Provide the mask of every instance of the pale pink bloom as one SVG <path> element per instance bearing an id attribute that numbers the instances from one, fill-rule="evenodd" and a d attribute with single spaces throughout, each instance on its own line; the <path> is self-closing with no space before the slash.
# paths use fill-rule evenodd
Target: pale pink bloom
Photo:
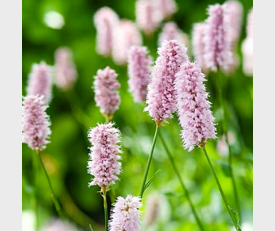
<path id="1" fill-rule="evenodd" d="M 52 68 L 42 61 L 40 64 L 33 64 L 32 69 L 32 71 L 29 76 L 27 90 L 27 95 L 35 95 L 44 96 L 42 101 L 46 104 L 50 103 L 51 98 L 52 78 Z"/>
<path id="2" fill-rule="evenodd" d="M 177 100 L 178 114 L 180 124 L 182 128 L 181 136 L 183 140 L 183 144 L 184 148 L 190 151 L 197 145 L 200 147 L 203 147 L 208 139 L 212 139 L 216 138 L 216 129 L 213 122 L 214 120 L 212 113 L 210 109 L 211 105 L 207 99 L 209 95 L 207 93 L 203 82 L 205 81 L 205 75 L 202 73 L 200 68 L 194 63 L 188 62 L 180 66 L 180 71 L 176 74 L 175 87 Z"/>
<path id="3" fill-rule="evenodd" d="M 89 184 L 89 186 L 96 185 L 107 188 L 117 180 L 121 170 L 121 163 L 118 161 L 122 158 L 118 154 L 122 153 L 121 148 L 118 143 L 120 142 L 121 136 L 120 132 L 117 128 L 113 127 L 115 123 L 111 123 L 105 124 L 100 124 L 96 127 L 91 129 L 88 134 L 89 141 L 92 145 L 89 155 L 90 159 L 88 162 L 88 173 L 94 176 L 93 180 Z"/>
<path id="4" fill-rule="evenodd" d="M 175 76 L 178 71 L 181 64 L 185 62 L 189 59 L 186 53 L 187 49 L 184 45 L 175 40 L 171 40 L 169 41 L 164 41 L 162 45 L 158 50 L 159 57 L 157 59 L 154 67 L 152 73 L 151 81 L 148 86 L 148 91 L 146 103 L 147 103 L 147 107 L 145 109 L 156 123 L 158 126 L 164 121 L 165 123 L 167 118 L 172 118 L 172 113 L 176 111 L 176 97 L 174 87 Z"/>
<path id="5" fill-rule="evenodd" d="M 175 22 L 169 22 L 165 23 L 162 29 L 162 31 L 159 36 L 158 42 L 158 46 L 161 46 L 163 41 L 168 40 L 176 40 L 180 43 L 184 44 L 187 48 L 189 42 L 186 34 L 180 30 Z"/>
<path id="6" fill-rule="evenodd" d="M 138 46 L 132 46 L 130 49 L 129 53 L 128 62 L 128 71 L 129 79 L 128 81 L 129 89 L 133 96 L 135 102 L 140 102 L 145 101 L 147 93 L 147 87 L 149 83 L 150 79 L 150 72 L 152 59 L 150 55 L 149 56 L 148 51 L 146 47 Z"/>
<path id="7" fill-rule="evenodd" d="M 248 15 L 247 20 L 247 28 L 246 26 L 247 35 L 243 42 L 242 43 L 242 48 L 241 46 L 243 57 L 243 70 L 246 75 L 251 76 L 253 75 L 253 9 L 251 9 Z"/>
<path id="8" fill-rule="evenodd" d="M 75 83 L 77 79 L 77 72 L 72 57 L 72 53 L 70 49 L 66 47 L 61 47 L 56 50 L 55 55 L 55 82 L 58 87 L 64 90 L 68 90 L 72 88 Z"/>
<path id="9" fill-rule="evenodd" d="M 225 137 L 224 133 L 221 138 L 218 140 L 217 145 L 217 149 L 218 153 L 222 156 L 227 156 L 229 152 L 228 146 L 225 138 Z M 235 141 L 235 137 L 233 133 L 230 130 L 228 133 L 228 141 L 230 145 L 234 145 Z"/>
<path id="10" fill-rule="evenodd" d="M 243 71 L 246 75 L 251 76 L 253 75 L 253 37 L 247 37 L 242 43 L 242 48 L 241 46 L 243 57 Z"/>
<path id="11" fill-rule="evenodd" d="M 142 43 L 142 38 L 140 33 L 136 25 L 132 22 L 128 20 L 124 19 L 125 20 L 120 20 L 119 24 L 115 27 L 114 32 L 113 54 L 113 58 L 116 64 L 121 65 L 126 63 L 127 62 L 128 54 L 130 47 L 134 45 L 141 45 Z"/>
<path id="12" fill-rule="evenodd" d="M 136 3 L 136 22 L 139 28 L 146 34 L 152 34 L 157 28 L 158 27 L 161 20 L 158 13 L 155 9 L 155 7 L 152 0 L 137 0 Z"/>
<path id="13" fill-rule="evenodd" d="M 111 214 L 110 228 L 108 229 L 111 231 L 138 231 L 139 229 L 139 222 L 140 210 L 139 210 L 142 204 L 141 201 L 140 197 L 136 197 L 129 195 L 124 199 L 123 197 L 118 197 Z"/>
<path id="14" fill-rule="evenodd" d="M 206 67 L 204 58 L 205 46 L 204 38 L 205 32 L 207 25 L 206 23 L 196 23 L 193 28 L 192 35 L 192 41 L 193 53 L 196 61 L 202 70 L 206 71 L 207 67 Z"/>
<path id="15" fill-rule="evenodd" d="M 23 98 L 22 117 L 22 142 L 27 144 L 32 149 L 38 151 L 45 149 L 47 144 L 49 143 L 48 139 L 51 133 L 50 126 L 49 116 L 45 113 L 46 107 L 43 101 L 43 96 L 34 95 L 30 95 Z"/>
<path id="16" fill-rule="evenodd" d="M 177 11 L 177 6 L 174 0 L 152 0 L 154 5 L 159 12 L 159 13 L 161 16 L 161 20 L 167 19 L 168 18 L 174 13 Z"/>
<path id="17" fill-rule="evenodd" d="M 94 18 L 94 23 L 97 31 L 96 36 L 96 49 L 98 53 L 104 56 L 108 56 L 111 55 L 113 43 L 114 29 L 117 25 L 119 22 L 119 18 L 117 14 L 110 8 L 105 6 L 101 8 L 95 13 Z"/>
<path id="18" fill-rule="evenodd" d="M 162 199 L 159 194 L 155 192 L 149 195 L 146 201 L 146 208 L 144 218 L 145 229 L 152 225 L 155 224 L 160 214 Z"/>
<path id="19" fill-rule="evenodd" d="M 229 0 L 224 3 L 224 4 L 226 8 L 227 14 L 225 14 L 225 19 L 229 26 L 228 30 L 228 34 L 230 42 L 232 48 L 235 48 L 236 44 L 238 41 L 240 34 L 242 24 L 243 10 L 242 4 L 238 1 L 234 0 Z"/>
<path id="20" fill-rule="evenodd" d="M 229 26 L 225 19 L 227 13 L 224 5 L 217 4 L 209 7 L 208 12 L 209 16 L 207 20 L 207 27 L 205 31 L 204 41 L 205 45 L 204 59 L 207 67 L 214 71 L 221 67 L 223 70 L 227 70 L 232 62 L 232 54 L 230 45 L 230 41 L 228 33 L 229 29 Z"/>
<path id="21" fill-rule="evenodd" d="M 108 118 L 112 116 L 119 107 L 120 103 L 120 98 L 118 90 L 120 88 L 120 84 L 117 80 L 117 76 L 118 76 L 116 72 L 108 66 L 106 68 L 102 70 L 100 68 L 97 72 L 97 75 L 95 76 L 94 85 L 95 97 L 95 101 L 97 106 L 100 107 L 100 111 L 104 116 Z"/>

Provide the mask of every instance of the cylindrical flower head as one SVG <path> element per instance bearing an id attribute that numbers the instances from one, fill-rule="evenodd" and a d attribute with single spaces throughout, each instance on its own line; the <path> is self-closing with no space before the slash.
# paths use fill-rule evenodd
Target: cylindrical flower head
<path id="1" fill-rule="evenodd" d="M 121 163 L 118 161 L 122 158 L 118 154 L 122 153 L 120 146 L 118 144 L 120 141 L 120 131 L 116 128 L 112 127 L 115 125 L 112 122 L 107 124 L 100 124 L 96 127 L 91 129 L 88 134 L 89 140 L 92 145 L 89 155 L 90 159 L 88 162 L 88 173 L 94 176 L 93 180 L 89 184 L 89 186 L 93 185 L 97 185 L 105 189 L 115 182 L 117 180 L 121 170 Z"/>
<path id="2" fill-rule="evenodd" d="M 46 148 L 46 144 L 50 142 L 47 140 L 51 134 L 49 118 L 45 111 L 47 107 L 44 104 L 43 100 L 43 96 L 33 95 L 28 96 L 24 97 L 23 104 L 22 113 L 23 111 L 22 120 L 22 142 L 27 144 L 32 150 L 40 151 Z"/>
<path id="3" fill-rule="evenodd" d="M 148 51 L 146 47 L 136 46 L 132 46 L 130 49 L 129 53 L 128 62 L 128 72 L 129 78 L 128 82 L 130 91 L 133 95 L 135 103 L 136 102 L 140 102 L 145 101 L 147 93 L 147 87 L 149 83 L 150 79 L 150 71 L 152 58 L 151 57 L 148 53 Z"/>
<path id="4" fill-rule="evenodd" d="M 149 0 L 140 0 L 136 1 L 136 22 L 139 28 L 146 34 L 150 34 L 154 32 L 159 25 L 159 24 L 161 20 L 158 13 L 155 9 L 155 6 L 153 5 L 153 1 Z"/>
<path id="5" fill-rule="evenodd" d="M 205 64 L 204 57 L 205 48 L 204 37 L 205 32 L 207 25 L 206 23 L 196 23 L 193 28 L 192 35 L 192 41 L 193 53 L 196 61 L 202 70 L 206 70 L 207 68 Z"/>
<path id="6" fill-rule="evenodd" d="M 72 88 L 75 83 L 77 79 L 77 72 L 74 63 L 72 59 L 72 54 L 70 49 L 66 47 L 61 47 L 56 50 L 55 55 L 55 82 L 58 87 L 64 90 L 68 90 Z"/>
<path id="7" fill-rule="evenodd" d="M 161 46 L 163 41 L 167 40 L 176 40 L 180 43 L 185 44 L 183 45 L 188 46 L 188 39 L 187 35 L 180 30 L 175 22 L 168 22 L 163 26 L 162 31 L 159 36 L 158 42 L 158 46 Z"/>
<path id="8" fill-rule="evenodd" d="M 182 128 L 181 136 L 183 140 L 183 144 L 184 148 L 190 151 L 193 150 L 194 146 L 198 145 L 199 147 L 203 147 L 208 139 L 212 139 L 216 138 L 216 129 L 213 122 L 214 120 L 212 113 L 210 109 L 211 105 L 207 99 L 208 97 L 208 93 L 206 93 L 205 87 L 203 82 L 206 81 L 204 75 L 199 67 L 195 63 L 187 62 L 181 66 L 179 72 L 176 74 L 175 87 L 177 98 L 178 115 L 180 124 Z"/>
<path id="9" fill-rule="evenodd" d="M 100 68 L 97 72 L 97 75 L 95 76 L 94 85 L 95 97 L 95 101 L 97 106 L 100 107 L 100 112 L 107 118 L 111 118 L 112 116 L 119 107 L 120 103 L 120 98 L 118 90 L 120 88 L 120 84 L 117 80 L 117 76 L 118 76 L 116 72 L 108 66 L 106 68 L 102 70 Z"/>
<path id="10" fill-rule="evenodd" d="M 246 30 L 247 34 L 247 37 L 252 37 L 253 39 L 253 8 L 252 8 L 249 13 L 247 19 L 247 26 Z"/>
<path id="11" fill-rule="evenodd" d="M 228 34 L 231 47 L 234 49 L 238 41 L 242 24 L 243 10 L 242 4 L 238 1 L 234 0 L 230 0 L 225 2 L 225 6 L 227 13 L 225 16 L 225 19 L 229 26 L 228 30 Z"/>
<path id="12" fill-rule="evenodd" d="M 216 71 L 220 66 L 223 70 L 227 70 L 232 61 L 232 56 L 229 37 L 228 30 L 229 30 L 229 26 L 225 19 L 226 15 L 225 7 L 219 4 L 209 6 L 208 11 L 209 16 L 207 20 L 207 26 L 204 37 L 205 47 L 204 59 L 207 67 L 214 71 Z"/>
<path id="13" fill-rule="evenodd" d="M 174 0 L 152 0 L 154 5 L 159 12 L 161 16 L 161 20 L 167 19 L 168 18 L 174 13 L 177 11 L 177 6 Z"/>
<path id="14" fill-rule="evenodd" d="M 128 54 L 130 47 L 136 45 L 140 45 L 142 44 L 142 40 L 141 35 L 136 25 L 132 22 L 128 20 L 121 20 L 118 26 L 115 27 L 114 37 L 113 54 L 113 58 L 116 64 L 121 65 L 126 63 L 127 62 Z"/>
<path id="15" fill-rule="evenodd" d="M 136 197 L 129 195 L 124 199 L 123 197 L 118 197 L 113 209 L 112 210 L 110 225 L 109 231 L 138 231 L 139 229 L 139 221 L 140 211 L 139 209 L 142 205 L 140 197 Z"/>
<path id="16" fill-rule="evenodd" d="M 40 64 L 34 64 L 32 67 L 32 71 L 29 76 L 27 90 L 27 95 L 34 95 L 45 96 L 43 97 L 43 101 L 46 105 L 50 102 L 51 98 L 52 78 L 52 71 L 51 67 L 46 64 L 43 60 Z"/>
<path id="17" fill-rule="evenodd" d="M 175 40 L 171 40 L 167 41 L 164 41 L 162 45 L 158 50 L 159 57 L 157 59 L 151 75 L 151 81 L 148 86 L 148 92 L 146 101 L 147 105 L 145 109 L 156 123 L 159 127 L 164 120 L 165 123 L 167 118 L 172 118 L 172 113 L 176 111 L 176 97 L 174 87 L 175 75 L 178 71 L 181 64 L 188 61 L 188 57 L 186 53 L 187 49 L 184 45 Z"/>
<path id="18" fill-rule="evenodd" d="M 78 231 L 78 230 L 73 224 L 66 221 L 57 220 L 53 220 L 51 221 L 44 226 L 43 227 L 40 231 Z"/>
<path id="19" fill-rule="evenodd" d="M 94 18 L 94 23 L 97 31 L 96 38 L 96 49 L 98 53 L 104 56 L 106 56 L 110 55 L 112 51 L 113 41 L 113 36 L 114 29 L 117 25 L 119 22 L 119 18 L 117 15 L 111 8 L 107 7 L 102 7 L 95 13 Z"/>

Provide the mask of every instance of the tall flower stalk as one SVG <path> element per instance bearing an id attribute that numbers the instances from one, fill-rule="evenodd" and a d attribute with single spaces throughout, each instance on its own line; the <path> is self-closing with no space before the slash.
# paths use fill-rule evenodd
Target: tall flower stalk
<path id="1" fill-rule="evenodd" d="M 182 131 L 181 135 L 183 140 L 183 147 L 189 151 L 193 150 L 196 145 L 204 151 L 204 152 L 219 189 L 221 195 L 230 216 L 235 226 L 236 230 L 241 230 L 237 220 L 232 210 L 229 205 L 214 169 L 206 151 L 205 146 L 207 140 L 216 138 L 216 129 L 214 125 L 214 118 L 210 109 L 211 106 L 208 100 L 208 93 L 207 93 L 204 85 L 205 77 L 200 68 L 194 63 L 188 62 L 182 65 L 176 76 L 175 87 L 177 94 L 177 101 L 179 120 L 182 127 Z"/>
<path id="2" fill-rule="evenodd" d="M 183 181 L 179 171 L 173 158 L 173 157 L 166 144 L 160 132 L 159 136 L 164 147 L 168 157 L 170 161 L 174 171 L 176 175 L 177 176 L 184 193 L 185 193 L 186 198 L 190 206 L 192 212 L 201 231 L 205 230 L 204 229 L 201 221 L 197 213 L 190 197 L 189 191 L 188 190 Z"/>

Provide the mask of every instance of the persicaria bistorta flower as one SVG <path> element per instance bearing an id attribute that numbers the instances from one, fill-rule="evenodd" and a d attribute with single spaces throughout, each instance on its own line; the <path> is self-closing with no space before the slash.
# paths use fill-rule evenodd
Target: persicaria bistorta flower
<path id="1" fill-rule="evenodd" d="M 161 20 L 159 12 L 155 10 L 156 8 L 151 0 L 139 0 L 137 1 L 136 2 L 136 22 L 139 28 L 145 32 L 145 34 L 150 34 L 154 32 L 158 26 Z"/>
<path id="2" fill-rule="evenodd" d="M 111 54 L 112 50 L 113 43 L 114 29 L 117 25 L 119 22 L 119 18 L 117 15 L 111 8 L 107 7 L 102 7 L 95 13 L 94 17 L 94 21 L 97 32 L 96 37 L 96 49 L 98 53 L 104 56 L 107 56 Z"/>
<path id="3" fill-rule="evenodd" d="M 229 27 L 228 23 L 225 19 L 225 15 L 227 14 L 225 5 L 215 4 L 217 5 L 212 5 L 208 8 L 208 12 L 209 16 L 207 20 L 207 27 L 205 33 L 204 39 L 205 47 L 204 57 L 206 66 L 215 72 L 218 68 L 222 68 L 223 70 L 227 70 L 232 62 L 232 54 L 231 50 L 229 37 L 228 33 Z"/>
<path id="4" fill-rule="evenodd" d="M 188 46 L 189 40 L 188 42 L 188 38 L 186 34 L 180 30 L 175 22 L 168 22 L 166 23 L 165 23 L 162 29 L 162 31 L 159 36 L 158 43 L 159 46 L 161 46 L 163 41 L 168 40 L 176 40 L 180 43 L 185 44 L 183 45 Z"/>
<path id="5" fill-rule="evenodd" d="M 77 79 L 77 73 L 72 57 L 72 53 L 70 49 L 66 47 L 61 47 L 56 50 L 55 55 L 55 84 L 60 88 L 64 90 L 68 90 L 72 88 Z"/>
<path id="6" fill-rule="evenodd" d="M 153 0 L 153 3 L 156 8 L 159 12 L 161 16 L 161 20 L 167 19 L 168 18 L 174 13 L 177 11 L 177 6 L 174 0 Z"/>
<path id="7" fill-rule="evenodd" d="M 205 32 L 207 25 L 206 23 L 196 23 L 193 28 L 192 35 L 192 42 L 193 52 L 195 59 L 202 70 L 206 70 L 207 68 L 205 64 L 204 57 L 205 48 L 204 37 Z"/>
<path id="8" fill-rule="evenodd" d="M 132 46 L 130 49 L 129 53 L 128 62 L 128 72 L 129 78 L 128 82 L 130 90 L 130 91 L 133 95 L 135 103 L 136 102 L 138 102 L 145 101 L 147 93 L 147 87 L 150 80 L 151 57 L 148 53 L 148 51 L 146 47 L 138 46 Z"/>
<path id="9" fill-rule="evenodd" d="M 48 139 L 51 133 L 50 126 L 49 118 L 45 111 L 47 107 L 43 101 L 43 96 L 34 95 L 30 95 L 23 98 L 23 105 L 22 112 L 23 112 L 22 119 L 22 142 L 27 144 L 32 149 L 38 151 L 45 149 L 47 144 L 49 143 Z"/>
<path id="10" fill-rule="evenodd" d="M 178 72 L 180 65 L 188 60 L 188 57 L 186 53 L 187 49 L 184 45 L 175 40 L 163 41 L 162 47 L 158 48 L 158 52 L 159 56 L 156 61 L 155 65 L 152 72 L 151 81 L 148 86 L 148 92 L 146 101 L 147 105 L 144 111 L 148 111 L 150 116 L 151 116 L 158 126 L 164 121 L 169 118 L 172 118 L 172 114 L 176 109 L 176 97 L 174 88 L 175 74 Z"/>
<path id="11" fill-rule="evenodd" d="M 139 209 L 142 205 L 140 197 L 136 197 L 129 195 L 124 199 L 123 197 L 118 197 L 116 202 L 112 211 L 110 225 L 110 231 L 138 231 L 139 229 L 139 219 L 140 211 Z"/>
<path id="12" fill-rule="evenodd" d="M 199 67 L 195 63 L 187 62 L 181 66 L 179 72 L 176 74 L 175 87 L 177 99 L 178 115 L 180 124 L 182 128 L 181 136 L 183 140 L 183 144 L 184 148 L 190 151 L 193 150 L 194 146 L 198 145 L 199 147 L 203 147 L 208 139 L 212 139 L 216 138 L 216 129 L 213 122 L 214 120 L 212 113 L 210 109 L 211 105 L 207 99 L 208 97 L 208 93 L 206 93 L 205 87 L 203 82 L 206 81 L 204 75 Z"/>
<path id="13" fill-rule="evenodd" d="M 131 46 L 137 45 L 141 45 L 142 43 L 142 38 L 140 33 L 135 23 L 125 19 L 121 20 L 120 20 L 119 24 L 115 28 L 114 36 L 113 53 L 113 58 L 116 64 L 121 65 L 125 64 L 127 61 L 128 56 L 128 52 Z"/>
<path id="14" fill-rule="evenodd" d="M 52 68 L 49 66 L 43 61 L 39 63 L 41 64 L 34 64 L 32 67 L 32 71 L 29 76 L 27 90 L 27 95 L 35 95 L 44 96 L 43 99 L 44 104 L 48 104 L 51 99 L 52 76 Z"/>
<path id="15" fill-rule="evenodd" d="M 101 187 L 104 191 L 112 184 L 117 180 L 121 170 L 121 163 L 118 161 L 122 158 L 118 154 L 122 153 L 121 149 L 118 143 L 120 142 L 120 131 L 113 126 L 115 125 L 111 122 L 107 124 L 100 124 L 96 127 L 91 129 L 88 134 L 89 140 L 92 145 L 89 155 L 90 159 L 88 162 L 88 173 L 94 176 L 93 180 L 89 184 L 89 186 L 93 185 L 97 185 Z"/>
<path id="16" fill-rule="evenodd" d="M 96 104 L 99 108 L 100 106 L 100 111 L 108 120 L 111 119 L 116 110 L 119 108 L 120 101 L 120 97 L 117 89 L 121 88 L 120 87 L 120 83 L 117 80 L 117 76 L 118 76 L 116 72 L 108 66 L 106 68 L 102 70 L 100 68 L 97 72 L 97 76 L 96 74 L 94 82 L 95 98 Z"/>

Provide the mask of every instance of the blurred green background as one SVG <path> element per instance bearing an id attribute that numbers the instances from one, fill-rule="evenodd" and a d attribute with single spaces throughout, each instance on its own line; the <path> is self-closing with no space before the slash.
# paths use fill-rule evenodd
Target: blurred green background
<path id="1" fill-rule="evenodd" d="M 78 79 L 73 91 L 65 92 L 53 86 L 53 98 L 47 111 L 50 117 L 52 134 L 50 138 L 51 142 L 41 154 L 66 218 L 81 230 L 89 230 L 90 223 L 95 231 L 103 230 L 104 214 L 101 197 L 96 186 L 88 188 L 88 183 L 92 177 L 87 174 L 88 147 L 90 147 L 87 137 L 88 129 L 105 122 L 94 102 L 93 82 L 97 69 L 104 69 L 107 65 L 116 70 L 121 86 L 120 90 L 121 104 L 113 119 L 122 133 L 122 172 L 119 180 L 114 186 L 115 195 L 110 194 L 108 200 L 111 205 L 115 196 L 138 195 L 154 132 L 155 126 L 150 117 L 143 110 L 146 104 L 135 104 L 128 88 L 127 66 L 118 66 L 109 58 L 104 58 L 95 52 L 95 39 L 96 31 L 93 22 L 93 15 L 101 6 L 109 6 L 121 17 L 135 21 L 135 0 L 100 1 L 82 0 L 75 1 L 57 0 L 24 0 L 22 6 L 22 29 L 23 33 L 22 46 L 22 95 L 26 95 L 26 84 L 33 63 L 38 63 L 43 60 L 50 65 L 54 65 L 54 51 L 62 45 L 71 48 L 78 75 Z M 234 156 L 233 164 L 241 205 L 241 221 L 243 230 L 252 230 L 253 208 L 253 78 L 246 76 L 242 70 L 242 62 L 238 69 L 229 76 L 225 76 L 227 85 L 226 96 L 229 113 L 229 129 L 234 139 L 232 146 Z M 198 148 L 189 153 L 182 148 L 178 121 L 176 117 L 160 129 L 175 159 L 184 181 L 189 190 L 193 201 L 206 230 L 215 231 L 232 230 L 231 220 L 224 206 L 209 167 L 202 152 Z M 157 139 L 153 162 L 150 172 L 150 176 L 159 169 L 161 170 L 144 196 L 143 214 L 145 214 L 150 196 L 158 194 L 161 202 L 159 216 L 154 225 L 145 230 L 175 231 L 180 230 L 199 230 L 178 181 L 168 160 L 161 142 Z M 23 143 L 22 148 L 22 195 L 23 231 L 26 224 L 31 225 L 35 216 L 34 210 L 33 165 L 33 152 Z M 207 5 L 225 2 L 223 1 L 207 0 L 177 1 L 178 11 L 170 18 L 190 37 L 193 24 L 205 20 Z M 206 146 L 230 204 L 235 209 L 232 185 L 228 171 L 227 154 L 221 155 L 217 150 L 218 139 L 208 142 Z M 43 171 L 38 170 L 39 226 L 43 226 L 57 215 L 51 200 L 50 192 Z M 217 125 L 219 139 L 221 135 L 221 113 L 215 88 L 215 75 L 210 74 L 206 83 Z M 57 12 L 64 17 L 64 27 L 55 30 L 45 23 L 45 15 L 51 11 Z M 241 61 L 242 57 L 240 46 L 246 35 L 246 17 L 253 4 L 252 0 L 241 1 L 244 9 L 243 24 L 237 50 Z M 157 54 L 157 40 L 161 27 L 149 38 L 143 35 L 143 45 L 147 46 L 155 61 Z M 145 220 L 142 215 L 141 224 Z M 71 106 L 77 104 L 77 109 Z M 86 112 L 85 118 L 81 112 Z"/>

